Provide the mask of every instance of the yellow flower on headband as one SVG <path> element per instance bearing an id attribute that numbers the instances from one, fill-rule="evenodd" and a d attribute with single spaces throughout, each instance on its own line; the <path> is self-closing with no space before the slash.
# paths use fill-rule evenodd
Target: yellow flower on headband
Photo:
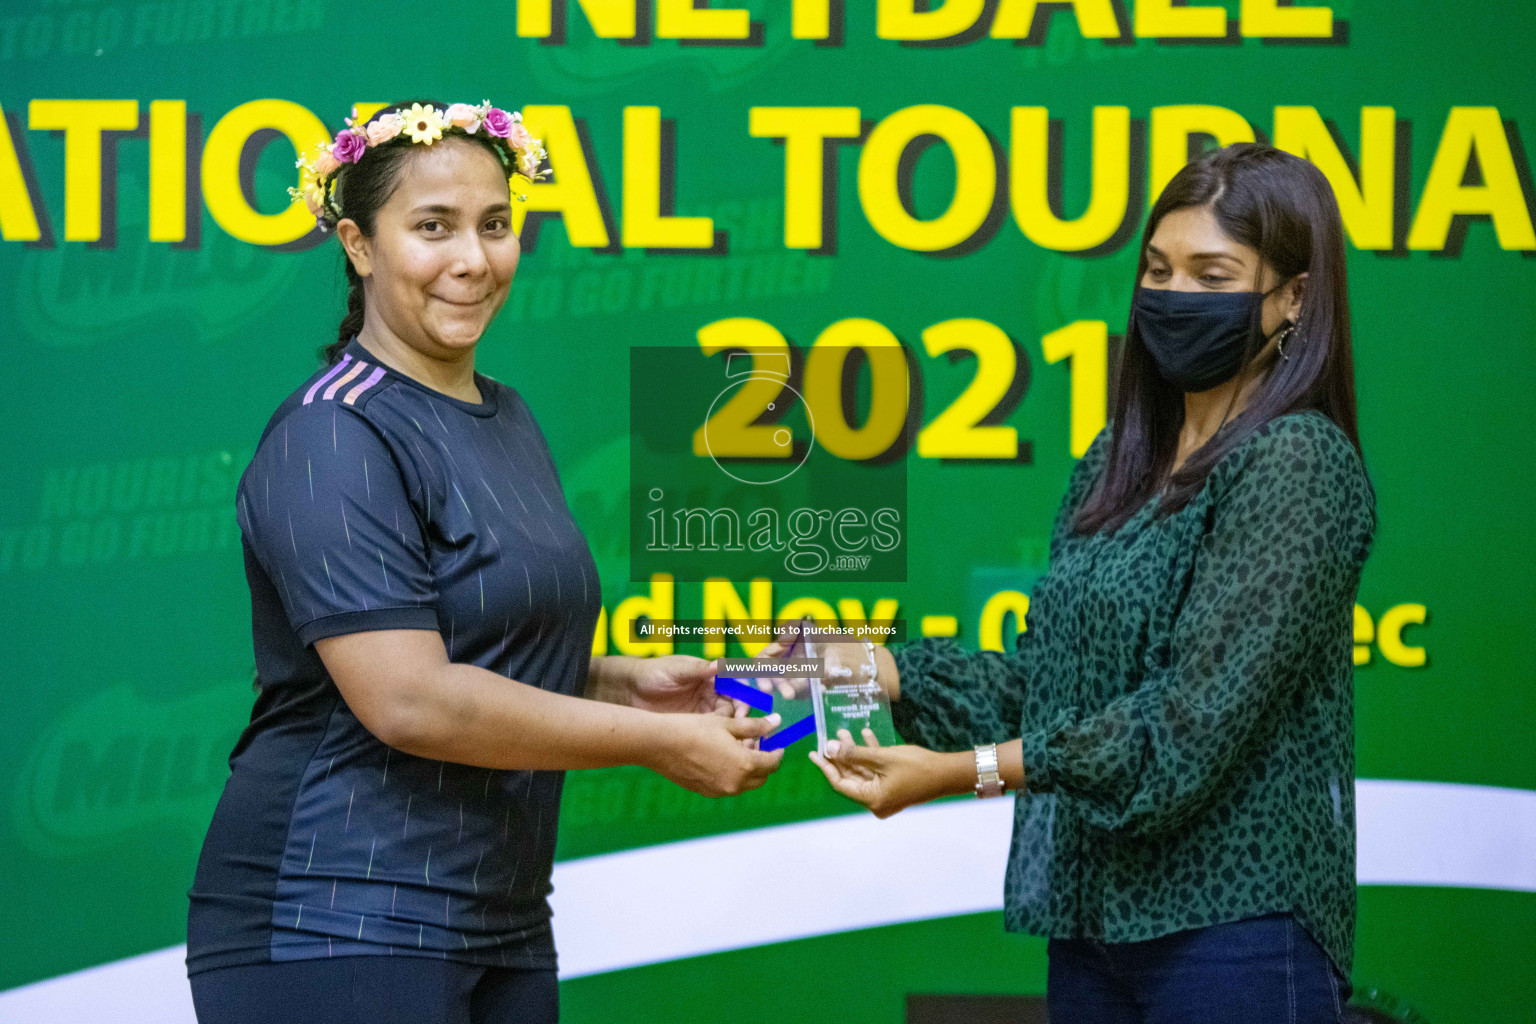
<path id="1" fill-rule="evenodd" d="M 441 138 L 444 130 L 447 126 L 440 112 L 431 106 L 424 107 L 419 104 L 413 104 L 410 108 L 402 113 L 403 123 L 403 131 L 410 136 L 413 143 L 424 143 L 428 145 Z"/>

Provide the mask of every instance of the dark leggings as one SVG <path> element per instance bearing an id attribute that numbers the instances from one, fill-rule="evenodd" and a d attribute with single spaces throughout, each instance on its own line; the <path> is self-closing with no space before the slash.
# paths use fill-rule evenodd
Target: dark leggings
<path id="1" fill-rule="evenodd" d="M 558 1019 L 558 989 L 555 970 L 488 967 L 414 956 L 349 956 L 332 958 L 256 964 L 212 969 L 190 977 L 198 1024 L 554 1024 Z"/>

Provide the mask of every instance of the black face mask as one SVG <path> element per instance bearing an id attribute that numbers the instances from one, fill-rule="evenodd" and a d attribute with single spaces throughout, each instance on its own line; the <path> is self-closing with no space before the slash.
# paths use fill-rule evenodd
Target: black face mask
<path id="1" fill-rule="evenodd" d="M 1141 338 L 1163 378 L 1185 393 L 1207 391 L 1231 380 L 1242 366 L 1253 326 L 1257 321 L 1259 308 L 1267 294 L 1254 291 L 1232 292 L 1189 292 L 1138 287 L 1133 300 L 1132 315 Z"/>

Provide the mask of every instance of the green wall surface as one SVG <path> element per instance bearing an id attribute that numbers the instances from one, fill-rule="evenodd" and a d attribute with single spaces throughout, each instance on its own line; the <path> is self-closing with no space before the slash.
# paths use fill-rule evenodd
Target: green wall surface
<path id="1" fill-rule="evenodd" d="M 1080 3 L 1003 39 L 1022 3 L 980 3 L 982 25 L 935 42 L 903 41 L 872 0 L 834 4 L 829 39 L 816 39 L 816 4 L 739 0 L 754 25 L 734 46 L 664 38 L 666 0 L 641 5 L 639 39 L 598 38 L 577 0 L 566 4 L 563 35 L 536 39 L 538 4 L 230 0 L 226 2 L 7 2 L 0 15 L 0 335 L 4 486 L 0 491 L 0 589 L 7 634 L 0 678 L 0 990 L 182 942 L 191 870 L 252 698 L 253 655 L 233 489 L 274 406 L 313 369 L 341 314 L 346 289 L 337 244 L 284 217 L 295 149 L 338 129 L 353 103 L 426 98 L 524 108 L 549 147 L 555 184 L 535 186 L 513 295 L 478 347 L 478 369 L 518 388 L 537 414 L 601 570 L 606 611 L 649 585 L 629 580 L 629 350 L 640 345 L 697 348 L 699 329 L 730 316 L 761 319 L 802 349 L 838 320 L 871 318 L 910 349 L 924 389 L 924 425 L 970 387 L 978 361 L 927 355 L 924 330 L 957 317 L 984 320 L 1013 339 L 1015 398 L 993 418 L 1018 432 L 1011 457 L 944 459 L 906 452 L 909 542 L 905 583 L 774 582 L 773 610 L 797 598 L 892 600 L 915 635 L 924 616 L 954 616 L 960 642 L 976 648 L 987 601 L 1036 580 L 1079 435 L 1101 421 L 1105 357 L 1124 328 L 1154 168 L 1244 132 L 1299 149 L 1329 172 L 1345 208 L 1361 434 L 1381 520 L 1357 610 L 1356 748 L 1359 777 L 1536 790 L 1536 682 L 1524 639 L 1535 620 L 1536 508 L 1536 252 L 1528 147 L 1536 122 L 1530 3 L 1334 2 L 1323 39 L 1259 38 L 1263 3 L 1226 3 L 1227 38 L 1159 39 L 1153 4 Z M 897 1021 L 907 992 L 1041 993 L 1044 940 L 1004 934 L 998 912 L 842 933 L 573 979 L 563 985 L 567 1021 L 620 1019 Z M 1467 887 L 1364 886 L 1354 980 L 1439 1023 L 1536 1020 L 1536 892 Z M 709 802 L 636 768 L 570 774 L 561 824 L 561 860 L 850 812 L 800 754 L 757 793 Z M 825 181 L 801 177 L 786 198 L 786 146 L 750 132 L 752 108 L 853 108 L 867 138 L 909 131 L 908 159 L 884 168 L 859 137 L 828 143 Z M 669 252 L 640 224 L 647 203 L 726 235 L 713 251 Z M 636 127 L 651 106 L 661 116 L 664 195 L 626 195 L 625 176 L 656 160 Z M 785 242 L 786 203 L 823 202 L 821 246 Z M 1041 339 L 1081 320 L 1085 348 L 1068 360 Z M 704 616 L 703 584 L 676 584 L 678 617 Z M 1048 111 L 1050 152 L 1035 143 L 1016 107 Z M 831 967 L 856 961 L 867 976 L 849 1002 Z M 921 225 L 948 217 L 957 225 L 932 253 Z M 1098 17 L 1113 17 L 1118 38 L 1089 38 Z M 1029 183 L 1049 166 L 1049 196 Z"/>

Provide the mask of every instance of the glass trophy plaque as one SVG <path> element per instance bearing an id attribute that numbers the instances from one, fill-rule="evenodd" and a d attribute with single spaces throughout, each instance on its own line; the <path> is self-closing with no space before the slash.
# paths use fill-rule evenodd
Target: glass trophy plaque
<path id="1" fill-rule="evenodd" d="M 819 752 L 824 753 L 829 738 L 837 738 L 840 731 L 847 730 L 856 744 L 866 745 L 865 728 L 870 729 L 881 746 L 899 744 L 886 695 L 879 683 L 873 645 L 862 641 L 844 642 L 831 646 L 808 636 L 804 641 L 804 657 L 822 659 L 822 672 L 810 679 L 810 692 Z"/>
<path id="2" fill-rule="evenodd" d="M 740 672 L 749 682 L 724 676 L 716 679 L 716 691 L 762 711 L 780 714 L 782 726 L 761 740 L 759 750 L 781 749 L 815 733 L 819 751 L 825 753 L 826 743 L 845 729 L 855 744 L 869 743 L 864 731 L 869 728 L 880 745 L 896 745 L 902 742 L 895 729 L 887 697 L 879 683 L 873 645 L 850 633 L 817 628 L 810 622 L 795 623 L 788 647 L 774 660 L 749 659 L 726 671 Z M 772 666 L 773 672 L 753 671 Z"/>

